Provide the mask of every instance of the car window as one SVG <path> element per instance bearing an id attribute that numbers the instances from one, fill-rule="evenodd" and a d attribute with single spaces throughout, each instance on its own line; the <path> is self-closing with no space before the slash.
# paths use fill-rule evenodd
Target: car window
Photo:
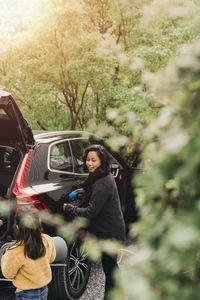
<path id="1" fill-rule="evenodd" d="M 8 121 L 10 118 L 8 114 L 7 113 L 4 108 L 0 108 L 0 120 L 2 121 L 6 120 L 4 121 Z"/>
<path id="2" fill-rule="evenodd" d="M 86 139 L 73 139 L 75 140 L 70 140 L 73 156 L 75 168 L 75 173 L 88 173 L 88 171 L 84 169 L 83 162 L 83 158 L 84 152 L 87 147 L 91 145 L 91 143 Z M 122 168 L 118 161 L 109 153 L 110 159 L 111 159 L 110 164 L 111 169 L 112 173 L 116 173 L 116 169 L 117 171 L 117 172 Z"/>
<path id="3" fill-rule="evenodd" d="M 0 115 L 6 115 L 6 113 L 4 109 L 0 108 Z"/>
<path id="4" fill-rule="evenodd" d="M 70 140 L 71 147 L 72 149 L 73 157 L 74 161 L 75 173 L 83 174 L 88 173 L 88 171 L 84 169 L 83 162 L 83 157 L 85 149 L 90 145 L 90 142 L 86 139 L 73 139 L 75 140 Z"/>
<path id="5" fill-rule="evenodd" d="M 66 141 L 67 142 L 57 143 L 52 145 L 50 151 L 50 160 L 49 164 L 51 169 L 59 171 L 62 171 L 73 172 L 73 166 L 72 159 L 70 151 L 68 142 Z"/>

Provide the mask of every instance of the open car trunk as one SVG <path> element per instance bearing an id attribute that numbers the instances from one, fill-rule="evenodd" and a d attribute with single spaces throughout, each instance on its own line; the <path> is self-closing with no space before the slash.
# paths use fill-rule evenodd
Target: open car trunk
<path id="1" fill-rule="evenodd" d="M 28 147 L 32 147 L 35 143 L 32 131 L 27 122 L 23 117 L 23 116 L 19 108 L 14 100 L 9 93 L 0 90 L 0 144 L 3 143 L 8 143 L 6 144 L 15 143 L 19 144 L 25 148 L 26 150 Z"/>
<path id="2" fill-rule="evenodd" d="M 0 144 L 0 226 L 0 242 L 8 241 L 12 239 L 12 229 L 15 206 L 16 201 L 11 192 L 13 184 L 15 180 L 18 168 L 22 159 L 23 159 L 24 154 L 23 150 L 16 146 L 12 145 L 8 145 L 8 146 Z"/>
<path id="3" fill-rule="evenodd" d="M 0 90 L 0 226 L 0 242 L 10 239 L 11 229 L 12 225 L 13 213 L 15 209 L 15 200 L 12 196 L 12 188 L 20 163 L 24 157 L 27 150 L 33 147 L 35 143 L 31 129 L 26 121 L 23 117 L 21 112 L 19 108 L 12 97 L 8 92 Z"/>

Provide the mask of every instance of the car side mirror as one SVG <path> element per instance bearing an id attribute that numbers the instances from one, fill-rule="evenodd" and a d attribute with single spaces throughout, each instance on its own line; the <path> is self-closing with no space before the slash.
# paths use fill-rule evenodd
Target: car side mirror
<path id="1" fill-rule="evenodd" d="M 111 172 L 114 178 L 118 178 L 117 177 L 119 173 L 120 167 L 118 164 L 114 163 L 112 163 L 110 167 L 111 167 Z"/>

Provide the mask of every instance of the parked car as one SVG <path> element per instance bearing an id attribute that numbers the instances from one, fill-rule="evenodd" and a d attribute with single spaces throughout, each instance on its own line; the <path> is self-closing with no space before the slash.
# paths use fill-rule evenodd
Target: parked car
<path id="1" fill-rule="evenodd" d="M 2 198 L 6 203 L 7 211 L 7 215 L 4 214 L 4 224 L 0 229 L 0 246 L 3 250 L 6 243 L 13 239 L 12 228 L 14 210 L 17 205 L 33 205 L 39 209 L 48 211 L 52 214 L 62 214 L 63 196 L 76 189 L 79 188 L 88 175 L 84 169 L 82 156 L 86 147 L 93 143 L 103 143 L 87 132 L 76 131 L 66 131 L 44 132 L 38 134 L 34 134 L 26 121 L 23 117 L 20 110 L 11 95 L 4 91 L 0 91 L 0 185 L 9 191 L 6 199 Z M 78 299 L 84 291 L 90 274 L 90 262 L 86 254 L 81 252 L 78 242 L 68 246 L 68 253 L 65 263 L 52 265 L 52 270 L 53 278 L 50 287 L 50 292 L 53 293 L 55 299 Z M 134 170 L 128 166 L 122 158 L 108 149 L 111 159 L 111 169 L 116 181 L 118 188 L 126 225 L 136 220 L 137 215 L 131 183 L 131 178 Z M 44 231 L 51 236 L 57 235 L 54 226 L 48 226 L 44 224 Z M 0 273 L 0 284 L 6 281 Z M 0 256 L 2 252 L 0 249 Z"/>

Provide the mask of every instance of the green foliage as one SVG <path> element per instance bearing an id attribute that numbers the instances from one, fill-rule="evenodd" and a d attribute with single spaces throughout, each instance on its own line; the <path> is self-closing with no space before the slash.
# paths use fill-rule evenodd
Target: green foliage
<path id="1" fill-rule="evenodd" d="M 137 115 L 137 119 L 144 125 L 158 113 L 161 105 L 155 105 L 154 96 L 149 94 L 148 87 L 142 80 L 147 71 L 155 72 L 165 66 L 170 58 L 175 54 L 180 44 L 190 41 L 198 35 L 193 26 L 199 10 L 198 2 L 191 0 L 186 3 L 179 1 L 175 3 L 176 13 L 172 12 L 174 5 L 170 1 L 158 2 L 156 7 L 153 0 L 136 1 L 131 0 L 123 1 L 100 0 L 66 1 L 43 0 L 38 2 L 34 9 L 35 15 L 28 24 L 28 15 L 22 19 L 26 27 L 16 26 L 16 31 L 12 33 L 12 37 L 10 41 L 3 40 L 0 62 L 0 71 L 1 85 L 14 94 L 25 116 L 34 129 L 85 129 L 92 119 L 96 125 L 103 123 L 110 126 L 110 122 L 107 116 L 110 108 L 117 109 L 123 106 Z M 130 134 L 125 123 L 113 127 L 120 134 Z M 192 22 L 188 22 L 188 17 L 192 18 Z M 137 91 L 139 85 L 141 92 Z"/>
<path id="2" fill-rule="evenodd" d="M 200 40 L 185 47 L 180 51 L 180 56 L 166 69 L 159 84 L 167 83 L 168 106 L 161 111 L 157 119 L 145 129 L 144 136 L 148 139 L 156 138 L 155 143 L 148 145 L 145 152 L 145 157 L 151 160 L 151 168 L 136 180 L 138 187 L 137 193 L 141 211 L 141 222 L 133 230 L 139 233 L 140 239 L 138 246 L 135 246 L 135 255 L 128 259 L 122 275 L 132 279 L 132 284 L 131 288 L 124 282 L 119 283 L 118 288 L 126 295 L 132 295 L 137 299 L 161 300 L 168 299 L 198 299 L 200 290 L 199 275 L 199 255 L 200 243 L 198 238 L 200 226 L 199 211 L 200 207 L 199 202 L 200 191 L 199 184 L 199 174 L 200 160 L 199 156 L 200 146 L 199 122 L 200 72 Z"/>

